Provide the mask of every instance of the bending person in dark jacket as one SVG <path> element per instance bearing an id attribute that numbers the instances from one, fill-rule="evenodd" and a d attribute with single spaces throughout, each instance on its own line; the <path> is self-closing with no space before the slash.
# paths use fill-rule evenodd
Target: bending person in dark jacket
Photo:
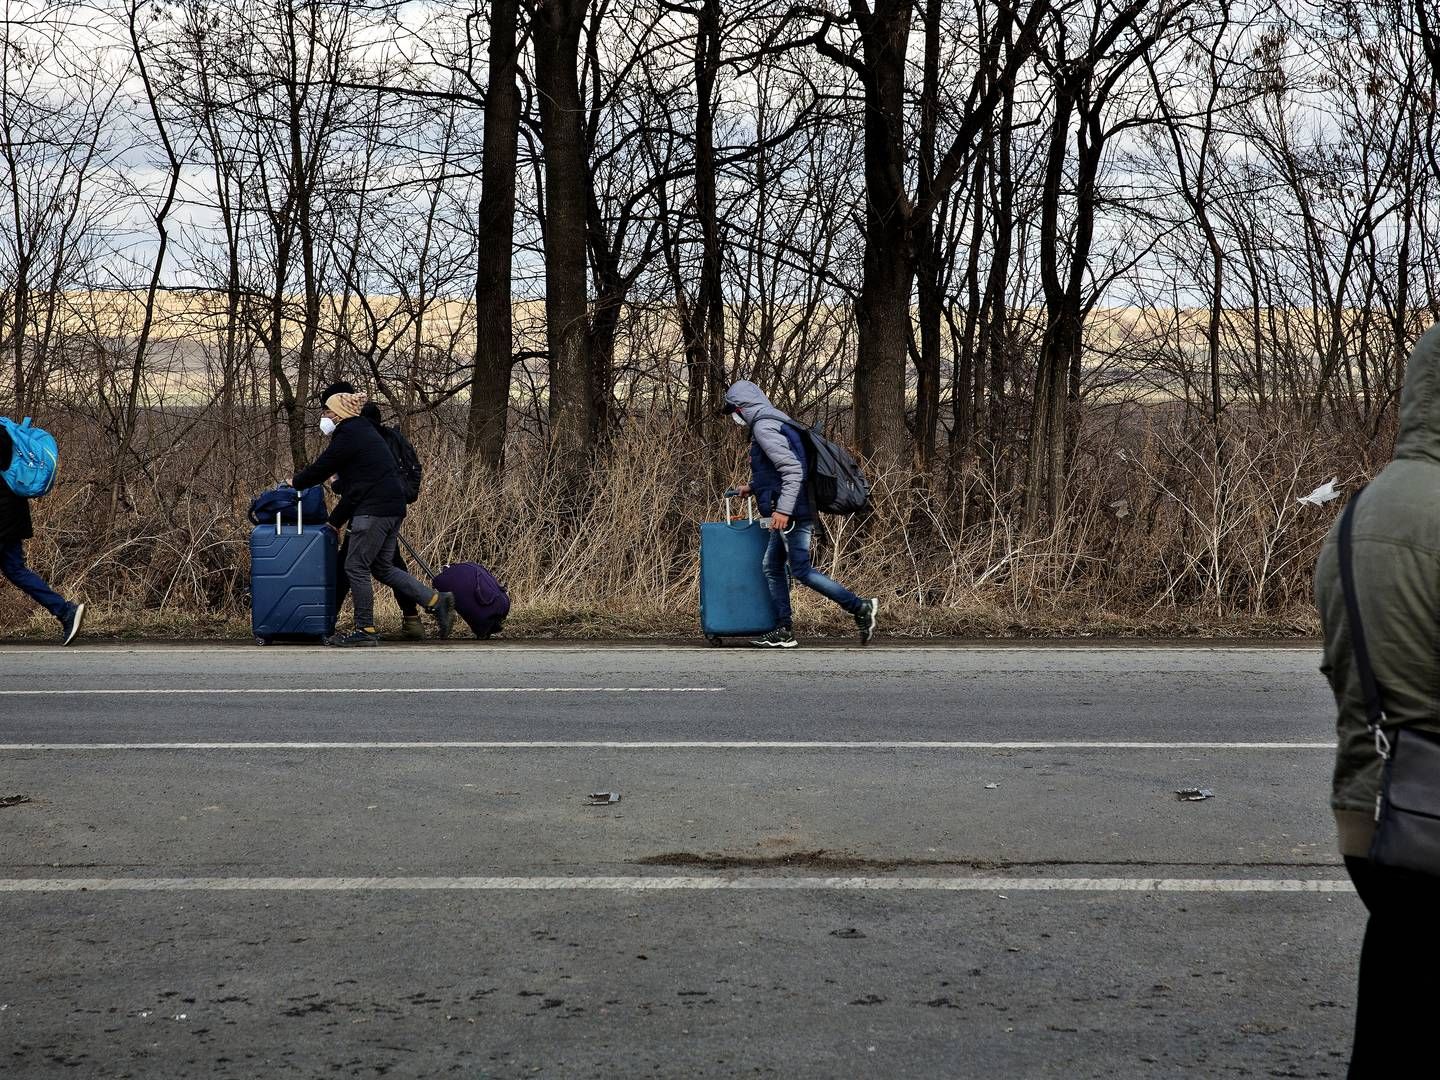
<path id="1" fill-rule="evenodd" d="M 862 644 L 867 644 L 873 633 L 878 613 L 878 598 L 863 599 L 815 568 L 810 560 L 815 520 L 808 493 L 806 450 L 796 422 L 775 407 L 755 383 L 739 380 L 726 393 L 725 413 L 747 428 L 751 436 L 750 460 L 753 480 L 739 489 L 743 496 L 755 495 L 761 514 L 771 520 L 771 533 L 764 559 L 764 571 L 777 614 L 778 626 L 751 644 L 762 647 L 794 648 L 798 643 L 794 637 L 788 575 L 836 603 L 854 617 Z"/>
<path id="2" fill-rule="evenodd" d="M 0 574 L 56 618 L 61 624 L 61 645 L 68 645 L 76 639 L 83 622 L 86 605 L 73 603 L 58 594 L 26 564 L 23 542 L 34 537 L 29 501 L 13 492 L 4 480 L 0 478 Z M 9 470 L 14 449 L 10 433 L 0 426 L 0 471 Z"/>
<path id="3" fill-rule="evenodd" d="M 454 614 L 454 596 L 436 591 L 394 565 L 399 529 L 407 509 L 397 464 L 385 441 L 372 424 L 360 415 L 365 399 L 362 394 L 332 393 L 324 401 L 321 428 L 332 433 L 330 445 L 314 463 L 290 480 L 298 489 L 313 486 L 335 475 L 350 522 L 345 568 L 353 598 L 355 629 L 350 635 L 337 635 L 330 643 L 342 647 L 376 645 L 379 640 L 375 625 L 372 578 L 410 597 L 437 618 L 441 638 L 448 638 Z"/>
<path id="4" fill-rule="evenodd" d="M 424 640 L 426 636 L 418 604 L 414 597 L 402 590 L 391 589 L 402 614 L 402 637 L 412 640 Z M 345 498 L 344 484 L 337 480 L 331 487 L 340 498 L 329 517 L 329 522 L 337 531 L 350 523 L 353 516 L 353 503 Z M 339 551 L 340 572 L 337 587 L 336 605 L 338 609 L 343 606 L 350 589 L 349 576 L 344 570 L 351 543 L 351 537 L 348 531 Z M 361 411 L 361 417 L 371 423 L 383 435 L 383 417 L 378 406 L 371 402 L 366 402 Z M 398 534 L 393 566 L 408 574 L 408 567 L 399 549 Z M 339 383 L 329 388 L 336 393 L 355 393 L 355 388 L 350 383 Z"/>

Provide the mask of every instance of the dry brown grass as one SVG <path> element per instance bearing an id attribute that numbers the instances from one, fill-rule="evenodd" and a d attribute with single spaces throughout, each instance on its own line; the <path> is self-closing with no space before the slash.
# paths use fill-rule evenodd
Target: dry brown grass
<path id="1" fill-rule="evenodd" d="M 1298 495 L 1342 469 L 1310 441 L 1282 428 L 1233 430 L 1220 462 L 1207 442 L 1187 440 L 1177 423 L 1153 415 L 1141 426 L 1087 433 L 1067 490 L 1067 511 L 1057 527 L 1029 534 L 1016 526 L 1016 493 L 991 470 L 973 464 L 953 486 L 895 471 L 875 477 L 875 510 L 871 516 L 833 521 L 831 540 L 817 549 L 818 565 L 859 593 L 883 597 L 884 635 L 988 637 L 1059 636 L 1296 636 L 1317 632 L 1308 583 L 1315 556 L 1338 503 L 1322 509 L 1297 504 Z M 593 639 L 621 636 L 697 636 L 698 524 L 720 511 L 711 465 L 681 429 L 662 419 L 631 426 L 596 463 L 584 498 L 565 498 L 561 475 L 540 452 L 516 449 L 502 478 L 468 474 L 450 436 L 436 432 L 421 440 L 427 467 L 426 491 L 405 531 L 432 564 L 474 558 L 495 568 L 516 600 L 507 635 Z M 77 431 L 61 434 L 66 453 L 62 486 L 35 507 L 39 537 L 30 547 L 32 564 L 65 592 L 89 601 L 97 634 L 191 638 L 248 637 L 245 504 L 266 483 L 259 462 L 226 462 L 196 469 L 197 453 L 173 452 L 153 460 L 151 476 L 127 485 L 112 520 L 106 461 L 86 459 L 82 446 L 99 444 Z M 796 620 L 802 635 L 851 633 L 847 616 L 805 589 L 797 589 Z M 6 633 L 49 634 L 52 623 L 8 588 L 0 592 L 0 627 Z M 742 477 L 743 445 L 738 432 L 727 456 L 731 477 Z M 392 625 L 399 616 L 382 594 L 381 624 Z"/>

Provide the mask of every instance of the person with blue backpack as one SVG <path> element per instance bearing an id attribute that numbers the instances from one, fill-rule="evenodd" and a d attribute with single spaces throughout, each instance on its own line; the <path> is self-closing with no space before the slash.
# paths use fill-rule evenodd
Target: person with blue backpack
<path id="1" fill-rule="evenodd" d="M 0 574 L 56 618 L 61 624 L 61 645 L 70 645 L 81 631 L 86 605 L 69 601 L 55 591 L 26 564 L 24 544 L 34 536 L 29 500 L 47 494 L 53 485 L 58 462 L 55 441 L 47 432 L 33 426 L 28 418 L 18 424 L 7 418 L 0 418 L 0 463 L 3 467 L 3 480 L 0 484 Z"/>
<path id="2" fill-rule="evenodd" d="M 739 495 L 756 497 L 762 517 L 770 519 L 770 536 L 762 564 L 777 616 L 777 627 L 751 643 L 766 648 L 794 648 L 798 643 L 793 632 L 789 577 L 830 599 L 854 617 L 863 645 L 873 636 L 879 609 L 878 598 L 862 598 L 814 567 L 810 557 L 818 511 L 833 508 L 817 498 L 811 482 L 811 468 L 816 452 L 813 435 L 775 406 L 754 382 L 736 381 L 726 392 L 724 413 L 749 431 L 752 480 L 738 489 Z M 829 501 L 838 510 L 842 504 L 831 491 Z"/>

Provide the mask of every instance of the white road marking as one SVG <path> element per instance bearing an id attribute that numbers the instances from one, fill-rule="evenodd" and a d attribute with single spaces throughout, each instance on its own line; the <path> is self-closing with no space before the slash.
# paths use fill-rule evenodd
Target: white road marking
<path id="1" fill-rule="evenodd" d="M 972 892 L 1009 894 L 1022 892 L 1267 893 L 1344 893 L 1354 891 L 1348 878 L 1263 879 L 868 877 L 748 877 L 688 876 L 518 877 L 428 877 L 68 878 L 0 879 L 0 893 L 108 892 L 267 891 L 287 892 L 454 891 L 862 891 Z"/>
<path id="2" fill-rule="evenodd" d="M 1334 751 L 1333 742 L 1192 742 L 1026 741 L 839 740 L 823 741 L 741 740 L 632 740 L 628 741 L 574 740 L 304 741 L 252 741 L 13 743 L 0 744 L 0 752 L 132 750 L 609 750 L 954 750 L 992 751 L 997 750 L 1225 750 Z"/>
<path id="3" fill-rule="evenodd" d="M 611 686 L 589 687 L 427 687 L 370 688 L 334 687 L 176 688 L 10 689 L 0 689 L 0 697 L 139 696 L 305 695 L 389 695 L 412 694 L 618 694 L 643 693 L 671 694 L 692 693 L 723 693 L 724 687 L 633 687 Z"/>

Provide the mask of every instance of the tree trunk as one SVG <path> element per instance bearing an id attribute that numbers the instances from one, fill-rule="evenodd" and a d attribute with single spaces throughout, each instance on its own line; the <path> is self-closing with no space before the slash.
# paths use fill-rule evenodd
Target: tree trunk
<path id="1" fill-rule="evenodd" d="M 587 160 L 578 77 L 579 42 L 586 6 L 583 0 L 545 0 L 535 8 L 533 27 L 536 56 L 536 75 L 543 138 L 546 209 L 544 228 L 546 276 L 546 312 L 549 358 L 549 441 L 553 451 L 567 460 L 566 471 L 578 476 L 579 458 L 589 444 L 596 421 L 589 368 L 586 259 L 587 195 Z"/>
<path id="2" fill-rule="evenodd" d="M 493 0 L 483 151 L 483 185 L 477 232 L 477 267 L 475 293 L 475 349 L 467 430 L 467 450 L 481 466 L 498 472 L 503 463 L 513 359 L 512 268 L 515 207 L 515 183 L 521 98 L 517 83 L 518 51 L 517 44 L 518 0 Z"/>
<path id="3" fill-rule="evenodd" d="M 917 390 L 915 432 L 917 464 L 922 471 L 927 470 L 934 460 L 940 402 L 942 290 L 939 224 L 941 214 L 937 211 L 915 225 L 916 269 L 918 288 L 920 339 L 917 367 Z M 928 0 L 924 14 L 924 54 L 922 87 L 920 100 L 919 197 L 922 202 L 930 202 L 936 165 L 939 103 L 940 0 Z M 962 438 L 958 416 L 953 438 Z"/>
<path id="4" fill-rule="evenodd" d="M 1026 468 L 1024 515 L 1025 527 L 1033 527 L 1039 520 L 1047 489 L 1059 482 L 1052 465 L 1052 442 L 1059 436 L 1058 402 L 1065 400 L 1061 383 L 1068 372 L 1067 336 L 1062 325 L 1065 287 L 1060 277 L 1059 260 L 1060 234 L 1059 217 L 1074 95 L 1067 76 L 1062 78 L 1054 93 L 1054 113 L 1043 182 L 1040 231 L 1038 239 L 1042 285 L 1048 320 L 1036 369 Z"/>
<path id="5" fill-rule="evenodd" d="M 918 293 L 918 310 L 920 341 L 916 367 L 917 377 L 915 431 L 916 462 L 922 471 L 929 468 L 935 457 L 940 403 L 942 297 L 940 283 L 940 267 L 933 218 L 917 226 L 916 234 Z M 952 438 L 961 436 L 958 427 Z"/>
<path id="6" fill-rule="evenodd" d="M 864 174 L 866 187 L 865 248 L 862 285 L 856 311 L 859 337 L 854 386 L 856 435 L 862 451 L 892 465 L 906 460 L 908 439 L 905 424 L 905 379 L 911 330 L 910 304 L 914 269 L 909 228 L 909 203 L 904 178 L 906 161 L 904 119 L 905 63 L 912 9 L 912 0 L 879 0 L 873 14 L 860 18 L 865 64 Z M 864 9 L 860 0 L 852 0 L 852 8 Z"/>
<path id="7" fill-rule="evenodd" d="M 984 379 L 976 374 L 977 340 L 983 331 L 980 319 L 980 255 L 985 229 L 984 174 L 985 155 L 978 155 L 972 184 L 972 229 L 965 270 L 967 300 L 963 332 L 952 391 L 952 411 L 954 415 L 954 430 L 952 435 L 951 464 L 957 470 L 968 460 L 979 421 L 978 403 L 984 398 L 975 389 L 983 385 Z"/>
<path id="8" fill-rule="evenodd" d="M 289 67 L 286 87 L 289 101 L 288 128 L 290 163 L 289 183 L 294 194 L 295 223 L 301 263 L 303 292 L 302 331 L 293 384 L 287 380 L 283 382 L 293 464 L 296 471 L 308 463 L 305 414 L 319 321 L 319 295 L 315 259 L 315 243 L 311 220 L 312 182 L 305 153 L 307 126 L 302 105 L 311 80 L 310 59 L 314 49 L 313 32 L 308 44 L 306 70 L 302 73 L 299 68 L 301 42 L 295 24 L 295 8 L 292 2 L 286 6 L 286 39 Z"/>
<path id="9" fill-rule="evenodd" d="M 720 0 L 703 0 L 696 46 L 697 109 L 696 128 L 696 196 L 702 234 L 701 293 L 697 307 L 703 310 L 703 418 L 708 419 L 713 436 L 724 393 L 725 353 L 725 319 L 722 284 L 722 267 L 718 213 L 714 132 L 714 86 L 720 62 Z"/>
<path id="10" fill-rule="evenodd" d="M 1001 452 L 1001 445 L 1008 431 L 1007 379 L 1010 363 L 1007 327 L 1006 283 L 1014 226 L 1014 186 L 1011 165 L 1011 128 L 1014 98 L 1013 89 L 1007 88 L 1004 109 L 998 123 L 998 139 L 993 166 L 995 172 L 998 198 L 992 229 L 992 249 L 990 269 L 982 302 L 985 350 L 989 360 L 988 423 L 988 451 L 993 456 Z M 1013 456 L 1007 453 L 1004 482 L 1008 488 L 1013 472 Z"/>

